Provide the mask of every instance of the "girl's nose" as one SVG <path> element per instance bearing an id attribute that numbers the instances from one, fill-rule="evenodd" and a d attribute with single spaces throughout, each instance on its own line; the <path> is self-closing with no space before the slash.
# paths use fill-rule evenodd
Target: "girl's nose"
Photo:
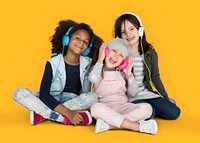
<path id="1" fill-rule="evenodd" d="M 130 34 L 129 30 L 128 32 L 127 30 L 125 33 L 126 36 L 129 36 Z"/>
<path id="2" fill-rule="evenodd" d="M 81 39 L 79 42 L 80 45 L 83 45 L 83 41 Z"/>

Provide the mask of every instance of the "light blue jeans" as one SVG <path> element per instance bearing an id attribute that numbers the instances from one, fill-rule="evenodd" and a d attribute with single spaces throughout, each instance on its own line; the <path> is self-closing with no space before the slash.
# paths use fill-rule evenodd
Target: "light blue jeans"
<path id="1" fill-rule="evenodd" d="M 15 102 L 19 104 L 30 111 L 34 111 L 45 118 L 53 121 L 57 121 L 57 119 L 59 116 L 63 116 L 61 114 L 52 110 L 43 103 L 39 98 L 39 93 L 37 92 L 33 92 L 26 88 L 17 88 L 14 93 L 14 95 L 13 97 Z M 64 92 L 56 96 L 54 96 L 56 100 L 60 102 L 66 107 L 72 111 L 77 110 L 86 110 L 90 108 L 98 99 L 98 97 L 96 94 L 89 92 L 91 93 L 84 93 L 78 96 L 78 95 L 72 93 Z"/>

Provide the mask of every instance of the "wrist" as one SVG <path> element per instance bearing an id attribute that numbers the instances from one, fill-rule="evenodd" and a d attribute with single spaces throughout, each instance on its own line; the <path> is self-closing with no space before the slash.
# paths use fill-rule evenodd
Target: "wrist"
<path id="1" fill-rule="evenodd" d="M 129 74 L 128 72 L 126 76 L 130 77 L 131 76 L 133 75 L 131 71 Z"/>
<path id="2" fill-rule="evenodd" d="M 72 113 L 73 112 L 61 104 L 60 104 L 53 110 L 67 117 L 69 117 Z"/>
<path id="3" fill-rule="evenodd" d="M 99 64 L 100 63 L 103 63 L 103 59 L 98 59 Z"/>

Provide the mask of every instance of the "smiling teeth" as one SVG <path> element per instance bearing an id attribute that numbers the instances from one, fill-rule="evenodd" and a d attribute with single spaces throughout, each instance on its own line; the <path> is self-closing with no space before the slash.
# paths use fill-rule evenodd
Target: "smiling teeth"
<path id="1" fill-rule="evenodd" d="M 134 39 L 134 37 L 130 38 L 128 38 L 127 41 L 130 41 Z"/>
<path id="2" fill-rule="evenodd" d="M 117 61 L 114 59 L 110 58 L 109 62 L 113 64 L 115 64 Z"/>
<path id="3" fill-rule="evenodd" d="M 118 60 L 111 58 L 111 60 L 113 60 L 115 62 Z"/>

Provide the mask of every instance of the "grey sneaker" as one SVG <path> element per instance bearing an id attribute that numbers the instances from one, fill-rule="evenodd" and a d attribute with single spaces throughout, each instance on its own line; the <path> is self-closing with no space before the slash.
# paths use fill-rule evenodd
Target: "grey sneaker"
<path id="1" fill-rule="evenodd" d="M 139 131 L 141 132 L 153 134 L 156 134 L 158 130 L 157 122 L 155 120 L 151 119 L 146 121 L 143 120 L 139 121 Z"/>
<path id="2" fill-rule="evenodd" d="M 104 121 L 100 119 L 97 119 L 96 123 L 95 132 L 96 133 L 98 133 L 109 130 L 109 125 Z"/>

